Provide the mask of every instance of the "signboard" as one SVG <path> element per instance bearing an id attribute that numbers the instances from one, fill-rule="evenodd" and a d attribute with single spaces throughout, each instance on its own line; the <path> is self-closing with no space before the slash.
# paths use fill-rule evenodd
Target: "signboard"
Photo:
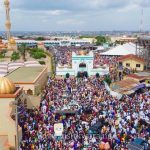
<path id="1" fill-rule="evenodd" d="M 58 123 L 54 124 L 54 130 L 55 136 L 62 136 L 63 130 L 64 130 L 63 123 Z"/>

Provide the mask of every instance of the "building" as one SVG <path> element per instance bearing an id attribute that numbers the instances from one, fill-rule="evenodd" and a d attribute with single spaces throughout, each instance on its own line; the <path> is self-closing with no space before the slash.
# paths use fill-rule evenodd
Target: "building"
<path id="1" fill-rule="evenodd" d="M 123 66 L 125 68 L 127 68 L 131 70 L 143 71 L 144 69 L 145 63 L 144 59 L 132 54 L 128 54 L 130 55 L 121 56 L 118 60 L 119 64 Z"/>
<path id="2" fill-rule="evenodd" d="M 4 44 L 0 36 L 0 51 L 7 49 L 7 48 L 6 44 Z"/>
<path id="3" fill-rule="evenodd" d="M 47 67 L 21 67 L 13 71 L 7 75 L 5 76 L 9 79 L 12 80 L 15 85 L 18 86 L 23 87 L 24 92 L 30 95 L 38 95 L 40 94 L 42 89 L 43 89 L 43 86 L 45 86 L 47 79 L 47 75 L 48 75 L 47 71 Z"/>
<path id="4" fill-rule="evenodd" d="M 20 46 L 22 44 L 26 44 L 28 48 L 29 47 L 31 48 L 38 47 L 39 43 L 40 45 L 42 42 L 45 47 L 46 48 L 50 47 L 65 46 L 81 46 L 91 44 L 89 41 L 80 39 L 76 39 L 62 40 L 49 40 L 39 41 L 27 39 L 23 40 L 22 39 L 18 39 L 14 40 L 12 37 L 9 41 L 5 40 L 4 42 L 11 46 L 13 48 L 17 48 L 13 46 Z"/>
<path id="5" fill-rule="evenodd" d="M 150 87 L 150 72 L 137 72 L 139 73 L 130 74 L 124 77 L 126 78 L 123 79 L 130 79 L 135 80 L 141 83 L 143 83 L 147 86 L 145 87 Z"/>
<path id="6" fill-rule="evenodd" d="M 141 83 L 135 80 L 131 79 L 125 79 L 117 82 L 112 83 L 110 87 L 112 91 L 113 91 L 119 94 L 125 95 L 129 95 L 134 93 L 138 90 L 146 86 L 145 85 L 144 83 Z"/>
<path id="7" fill-rule="evenodd" d="M 82 50 L 78 52 L 78 54 L 74 52 L 72 52 L 72 65 L 70 66 L 62 66 L 59 64 L 57 65 L 56 70 L 56 75 L 61 76 L 65 76 L 67 73 L 72 76 L 78 76 L 80 74 L 85 74 L 83 75 L 87 74 L 88 76 L 92 76 L 97 74 L 98 72 L 100 76 L 101 75 L 109 74 L 109 67 L 105 66 L 100 66 L 96 68 L 93 67 L 94 55 L 94 53 L 92 51 L 88 53 L 86 51 Z"/>
<path id="8" fill-rule="evenodd" d="M 23 88 L 19 87 L 16 87 L 14 83 L 8 79 L 4 77 L 0 77 L 0 139 L 5 139 L 1 146 L 1 149 L 6 149 L 6 147 L 8 148 L 12 147 L 16 147 L 17 145 L 18 139 L 20 140 L 22 136 L 22 130 L 18 125 L 18 135 L 17 133 L 15 121 L 13 120 L 11 116 L 15 113 L 15 105 L 13 105 L 14 102 L 25 101 L 24 96 Z"/>

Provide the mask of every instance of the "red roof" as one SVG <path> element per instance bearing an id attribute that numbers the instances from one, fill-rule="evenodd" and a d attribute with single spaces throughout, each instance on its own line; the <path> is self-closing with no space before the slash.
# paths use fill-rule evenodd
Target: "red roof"
<path id="1" fill-rule="evenodd" d="M 127 55 L 123 56 L 122 56 L 118 58 L 118 61 L 122 61 L 128 59 L 133 59 L 138 61 L 145 62 L 145 60 L 144 59 L 132 54 Z"/>
<path id="2" fill-rule="evenodd" d="M 126 76 L 129 77 L 137 79 L 143 79 L 145 77 L 143 76 L 139 76 L 135 74 L 130 74 Z"/>

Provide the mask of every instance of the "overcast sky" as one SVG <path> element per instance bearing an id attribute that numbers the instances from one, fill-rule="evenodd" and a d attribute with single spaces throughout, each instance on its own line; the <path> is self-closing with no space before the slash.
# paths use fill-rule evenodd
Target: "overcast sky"
<path id="1" fill-rule="evenodd" d="M 15 31 L 100 31 L 123 30 L 139 30 L 140 26 L 141 14 L 141 9 L 143 6 L 144 13 L 143 22 L 143 26 L 144 30 L 150 30 L 150 0 L 11 0 L 11 14 L 12 30 Z M 4 25 L 5 21 L 5 11 L 3 3 L 4 0 L 0 0 L 0 31 L 5 29 Z"/>

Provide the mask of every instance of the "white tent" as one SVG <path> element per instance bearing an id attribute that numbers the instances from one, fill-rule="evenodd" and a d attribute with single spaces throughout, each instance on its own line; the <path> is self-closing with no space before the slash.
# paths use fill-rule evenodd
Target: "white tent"
<path id="1" fill-rule="evenodd" d="M 121 56 L 130 54 L 134 54 L 135 56 L 136 52 L 136 45 L 133 43 L 125 43 L 127 44 L 120 45 L 113 48 L 106 52 L 100 54 L 102 55 L 117 56 Z"/>

